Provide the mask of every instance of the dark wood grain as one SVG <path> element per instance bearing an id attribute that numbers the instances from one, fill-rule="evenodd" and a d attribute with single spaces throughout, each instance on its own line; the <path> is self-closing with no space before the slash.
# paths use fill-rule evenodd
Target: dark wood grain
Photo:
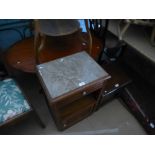
<path id="1" fill-rule="evenodd" d="M 82 34 L 84 39 L 82 41 L 81 39 L 81 35 L 79 35 L 79 32 L 71 35 L 60 37 L 52 37 L 48 38 L 48 36 L 46 42 L 45 47 L 42 51 L 39 56 L 39 59 L 40 63 L 46 62 L 52 60 L 72 54 L 78 52 L 82 50 L 86 50 L 87 51 L 89 47 L 88 48 L 87 39 L 88 35 L 85 33 Z M 11 67 L 12 68 L 25 72 L 31 73 L 35 73 L 35 61 L 34 42 L 34 38 L 32 37 L 27 39 L 26 39 L 19 42 L 12 46 L 8 51 L 5 57 L 7 65 Z M 100 40 L 94 36 L 93 35 L 92 58 L 97 59 L 100 52 L 102 48 L 102 44 L 101 40 Z"/>
<path id="2" fill-rule="evenodd" d="M 66 128 L 71 126 L 72 125 L 85 118 L 89 115 L 91 114 L 93 109 L 96 104 L 96 100 L 91 96 L 86 96 L 82 98 L 71 103 L 70 105 L 59 109 L 61 115 L 60 115 L 63 127 L 62 125 L 63 130 L 64 129 L 66 129 Z"/>

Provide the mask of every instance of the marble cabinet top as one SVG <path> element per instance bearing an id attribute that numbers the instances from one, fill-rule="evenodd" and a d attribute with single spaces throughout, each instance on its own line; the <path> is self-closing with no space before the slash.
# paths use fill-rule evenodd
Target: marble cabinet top
<path id="1" fill-rule="evenodd" d="M 95 81 L 96 80 L 108 77 L 108 73 L 97 64 L 85 51 L 83 51 L 72 55 L 61 58 L 45 63 L 38 65 L 37 66 L 37 71 L 40 79 L 47 91 L 51 98 L 53 99 L 71 91 Z"/>

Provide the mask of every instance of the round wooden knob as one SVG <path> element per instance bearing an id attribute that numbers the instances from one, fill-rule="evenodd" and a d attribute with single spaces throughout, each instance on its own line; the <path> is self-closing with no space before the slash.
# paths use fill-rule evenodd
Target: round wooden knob
<path id="1" fill-rule="evenodd" d="M 87 94 L 85 90 L 83 93 L 83 97 L 84 96 Z"/>

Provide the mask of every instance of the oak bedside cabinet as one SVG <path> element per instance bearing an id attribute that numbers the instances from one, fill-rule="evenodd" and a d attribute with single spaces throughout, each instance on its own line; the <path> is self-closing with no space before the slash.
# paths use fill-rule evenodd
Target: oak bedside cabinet
<path id="1" fill-rule="evenodd" d="M 110 78 L 107 72 L 103 69 L 84 51 L 77 53 L 45 63 L 37 65 L 37 74 L 39 78 L 44 91 L 47 98 L 48 103 L 47 103 L 55 122 L 58 129 L 63 130 L 69 127 L 83 119 L 92 114 L 94 110 L 97 106 L 101 95 L 95 96 L 93 93 L 102 88 L 103 88 L 106 83 L 106 80 Z"/>

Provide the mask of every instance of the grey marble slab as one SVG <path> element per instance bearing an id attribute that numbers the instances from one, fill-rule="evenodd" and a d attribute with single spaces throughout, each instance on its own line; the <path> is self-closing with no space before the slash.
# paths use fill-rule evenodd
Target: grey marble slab
<path id="1" fill-rule="evenodd" d="M 45 63 L 41 64 L 37 66 L 37 70 L 40 78 L 49 94 L 51 98 L 55 98 L 69 92 L 78 88 L 86 85 L 96 80 L 107 77 L 108 73 L 101 68 L 85 51 L 83 51 L 72 55 L 61 58 Z"/>

